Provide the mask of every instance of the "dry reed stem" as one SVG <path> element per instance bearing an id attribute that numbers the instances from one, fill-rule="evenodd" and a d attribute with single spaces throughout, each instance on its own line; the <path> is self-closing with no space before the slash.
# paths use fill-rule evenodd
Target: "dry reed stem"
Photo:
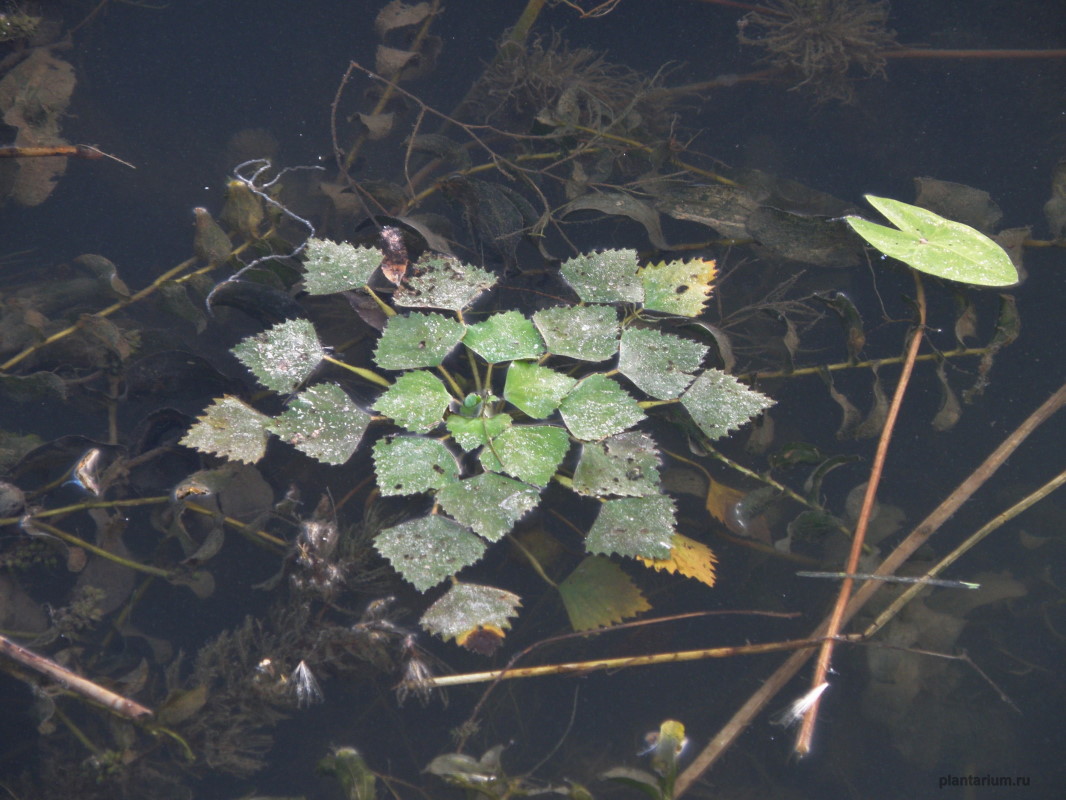
<path id="1" fill-rule="evenodd" d="M 891 575 L 949 519 L 998 469 L 1031 434 L 1066 403 L 1066 383 L 1060 388 L 1007 437 L 973 472 L 896 547 L 875 571 L 875 575 Z M 675 788 L 675 798 L 680 798 L 725 752 L 764 707 L 796 674 L 810 656 L 810 651 L 799 651 L 788 658 L 738 710 L 678 778 Z M 843 622 L 849 621 L 869 600 L 880 587 L 880 581 L 870 580 L 858 589 L 844 611 Z M 827 620 L 813 632 L 810 638 L 822 637 L 827 627 Z"/>

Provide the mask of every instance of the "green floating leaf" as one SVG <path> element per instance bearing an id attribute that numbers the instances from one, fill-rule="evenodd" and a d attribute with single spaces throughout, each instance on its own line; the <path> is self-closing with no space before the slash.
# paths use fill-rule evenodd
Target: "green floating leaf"
<path id="1" fill-rule="evenodd" d="M 486 543 L 467 529 L 453 521 L 439 515 L 431 515 L 406 522 L 383 531 L 374 539 L 374 546 L 392 565 L 401 576 L 423 592 L 481 559 L 487 547 Z"/>
<path id="2" fill-rule="evenodd" d="M 307 241 L 304 251 L 305 287 L 311 295 L 329 294 L 364 287 L 382 260 L 382 253 L 375 248 L 357 247 L 347 243 L 337 243 L 327 240 L 312 238 Z"/>
<path id="3" fill-rule="evenodd" d="M 549 482 L 569 449 L 570 441 L 565 429 L 553 426 L 511 426 L 491 440 L 491 447 L 487 447 L 480 452 L 480 461 L 485 469 L 494 472 L 505 472 L 527 483 L 543 486 Z"/>
<path id="4" fill-rule="evenodd" d="M 457 582 L 425 612 L 420 622 L 423 628 L 445 640 L 457 639 L 478 628 L 490 626 L 500 631 L 511 628 L 509 618 L 517 616 L 517 610 L 521 605 L 521 598 L 516 594 L 491 586 Z"/>
<path id="5" fill-rule="evenodd" d="M 603 305 L 565 307 L 559 306 L 534 312 L 533 320 L 544 339 L 549 352 L 553 354 L 592 362 L 605 360 L 617 353 L 619 332 L 618 313 L 616 307 Z"/>
<path id="6" fill-rule="evenodd" d="M 560 412 L 569 430 L 576 438 L 587 441 L 598 440 L 627 429 L 644 419 L 644 415 L 636 401 L 613 380 L 600 374 L 593 374 L 584 379 L 565 397 L 560 405 Z"/>
<path id="7" fill-rule="evenodd" d="M 439 366 L 467 331 L 463 323 L 439 314 L 425 314 L 413 313 L 408 315 L 399 315 L 389 318 L 378 342 L 374 357 L 380 368 L 397 371 L 425 367 Z"/>
<path id="8" fill-rule="evenodd" d="M 245 339 L 232 348 L 234 355 L 253 373 L 263 386 L 278 393 L 290 393 L 308 378 L 321 361 L 325 354 L 312 323 L 304 319 L 295 319 L 282 322 L 267 330 Z"/>
<path id="9" fill-rule="evenodd" d="M 297 394 L 290 402 L 285 412 L 274 419 L 268 429 L 307 455 L 323 463 L 344 464 L 356 450 L 370 422 L 371 415 L 359 408 L 337 384 L 316 384 Z"/>
<path id="10" fill-rule="evenodd" d="M 582 300 L 587 303 L 641 303 L 644 299 L 644 288 L 638 273 L 637 254 L 635 250 L 607 250 L 602 252 L 579 255 L 563 263 L 560 268 L 562 275 Z"/>
<path id="11" fill-rule="evenodd" d="M 596 496 L 646 496 L 660 493 L 658 452 L 651 437 L 641 432 L 631 431 L 618 434 L 598 442 L 584 444 L 572 481 L 573 489 L 580 494 Z"/>
<path id="12" fill-rule="evenodd" d="M 659 399 L 673 399 L 678 397 L 691 383 L 709 348 L 695 341 L 652 329 L 630 327 L 623 331 L 620 343 L 618 369 L 645 393 Z"/>
<path id="13" fill-rule="evenodd" d="M 600 556 L 589 556 L 584 559 L 558 587 L 572 627 L 576 632 L 610 626 L 648 610 L 651 606 L 633 582 L 618 565 Z"/>
<path id="14" fill-rule="evenodd" d="M 515 310 L 495 314 L 484 321 L 468 328 L 463 342 L 489 363 L 497 363 L 519 359 L 537 358 L 545 353 L 544 342 L 531 321 Z"/>
<path id="15" fill-rule="evenodd" d="M 493 287 L 498 281 L 493 274 L 474 266 L 463 263 L 453 256 L 436 253 L 427 253 L 413 265 L 406 283 L 393 294 L 393 301 L 396 306 L 437 308 L 455 311 L 460 311 L 470 305 L 485 291 Z"/>
<path id="16" fill-rule="evenodd" d="M 180 444 L 208 453 L 216 454 L 232 460 L 248 463 L 255 463 L 265 455 L 268 428 L 271 419 L 235 397 L 227 395 L 214 401 L 181 440 Z"/>
<path id="17" fill-rule="evenodd" d="M 388 416 L 402 426 L 414 432 L 428 432 L 441 423 L 445 412 L 452 398 L 442 381 L 430 372 L 423 370 L 415 370 L 403 374 L 375 402 L 375 409 Z"/>
<path id="18" fill-rule="evenodd" d="M 686 317 L 699 316 L 711 292 L 713 282 L 716 276 L 715 260 L 696 259 L 688 262 L 680 260 L 647 265 L 640 270 L 645 295 L 644 304 L 645 309 Z"/>
<path id="19" fill-rule="evenodd" d="M 577 380 L 548 368 L 526 361 L 514 361 L 508 368 L 504 390 L 505 399 L 531 417 L 538 419 L 546 418 L 554 412 L 562 399 L 576 384 Z"/>
<path id="20" fill-rule="evenodd" d="M 598 515 L 587 537 L 586 546 L 589 553 L 614 554 L 663 560 L 669 557 L 675 524 L 675 512 L 673 500 L 662 494 L 645 497 L 633 497 L 607 500 L 603 502 Z"/>
<path id="21" fill-rule="evenodd" d="M 512 424 L 512 417 L 504 412 L 493 416 L 464 417 L 458 414 L 450 414 L 446 421 L 446 426 L 448 430 L 463 449 L 469 451 L 487 443 L 489 439 L 497 436 Z"/>
<path id="22" fill-rule="evenodd" d="M 680 401 L 700 429 L 712 440 L 717 439 L 740 427 L 773 405 L 775 401 L 744 385 L 731 376 L 719 370 L 711 369 L 701 373 L 681 397 Z"/>
<path id="23" fill-rule="evenodd" d="M 981 286 L 1006 286 L 1016 284 L 1019 279 L 1017 271 L 1006 251 L 988 237 L 967 225 L 946 219 L 928 210 L 892 199 L 866 195 L 867 201 L 900 229 L 893 229 L 851 216 L 846 218 L 849 225 L 866 241 L 887 255 L 897 259 L 922 272 L 942 278 Z"/>
<path id="24" fill-rule="evenodd" d="M 446 512 L 461 524 L 471 527 L 474 531 L 490 541 L 495 542 L 511 531 L 516 522 L 539 503 L 540 490 L 533 486 L 492 472 L 482 474 L 447 485 L 437 493 L 436 500 Z"/>
<path id="25" fill-rule="evenodd" d="M 451 482 L 458 480 L 459 466 L 452 452 L 439 440 L 417 436 L 398 436 L 381 439 L 375 444 L 373 454 L 378 485 L 381 492 L 384 496 L 414 494 L 439 489 Z"/>

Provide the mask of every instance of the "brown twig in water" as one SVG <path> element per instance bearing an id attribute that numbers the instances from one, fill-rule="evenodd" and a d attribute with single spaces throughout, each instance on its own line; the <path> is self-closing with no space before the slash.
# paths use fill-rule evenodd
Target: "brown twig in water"
<path id="1" fill-rule="evenodd" d="M 683 651 L 572 662 L 443 676 L 427 679 L 426 685 L 435 688 L 465 684 L 550 675 L 577 674 L 582 675 L 594 671 L 615 670 L 638 666 L 748 655 L 816 647 L 822 639 L 801 639 L 750 645 L 729 646 Z"/>
<path id="2" fill-rule="evenodd" d="M 0 653 L 28 668 L 47 676 L 66 688 L 101 705 L 119 715 L 134 720 L 141 720 L 152 716 L 154 711 L 134 701 L 113 692 L 77 674 L 49 659 L 27 650 L 4 636 L 0 636 Z"/>
<path id="3" fill-rule="evenodd" d="M 727 615 L 753 615 L 786 618 L 795 617 L 794 613 L 748 610 L 723 610 L 719 611 L 704 611 L 685 613 L 658 618 L 636 620 L 589 631 L 579 631 L 552 637 L 535 642 L 514 655 L 507 663 L 503 669 L 487 673 L 478 673 L 433 679 L 432 686 L 443 686 L 442 681 L 461 684 L 492 680 L 491 685 L 486 689 L 470 714 L 463 728 L 472 730 L 475 722 L 493 690 L 503 680 L 514 677 L 528 677 L 532 675 L 518 675 L 514 671 L 518 662 L 533 652 L 545 646 L 577 638 L 586 639 L 591 636 L 606 634 L 638 627 L 700 617 Z M 458 745 L 461 750 L 465 740 Z M 549 674 L 559 673 L 557 669 Z"/>
<path id="4" fill-rule="evenodd" d="M 887 456 L 888 448 L 921 342 L 926 318 L 926 306 L 924 288 L 918 271 L 912 270 L 917 292 L 918 318 L 890 407 L 881 433 L 861 509 L 852 539 L 852 546 L 843 572 L 850 573 L 858 572 L 858 564 Z M 844 622 L 843 615 L 852 591 L 853 579 L 844 578 L 827 626 L 827 638 L 820 650 L 812 682 L 812 688 L 825 683 L 830 667 L 835 639 L 840 633 Z M 795 753 L 801 757 L 809 754 L 820 701 L 819 696 L 804 715 L 794 748 Z"/>
<path id="5" fill-rule="evenodd" d="M 915 58 L 920 59 L 973 59 L 984 60 L 1066 58 L 1066 49 L 944 49 L 905 47 L 906 48 L 886 50 L 883 54 L 884 58 L 899 59 Z"/>
<path id="6" fill-rule="evenodd" d="M 892 575 L 977 491 L 1039 426 L 1066 404 L 1066 384 L 1064 384 L 1020 425 L 932 512 L 897 546 L 873 573 L 879 575 Z M 791 655 L 749 698 L 677 779 L 674 798 L 680 798 L 725 752 L 759 713 L 795 675 L 811 655 L 808 650 Z M 878 581 L 868 581 L 858 589 L 845 610 L 842 622 L 847 622 L 863 607 L 880 587 Z M 823 635 L 828 624 L 824 623 L 812 634 L 812 639 Z"/>

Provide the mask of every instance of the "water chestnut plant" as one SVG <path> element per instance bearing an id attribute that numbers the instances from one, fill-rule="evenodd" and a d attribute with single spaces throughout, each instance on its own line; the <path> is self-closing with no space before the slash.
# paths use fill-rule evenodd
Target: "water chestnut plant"
<path id="1" fill-rule="evenodd" d="M 307 382 L 324 360 L 333 361 L 308 319 L 287 320 L 240 342 L 232 351 L 265 388 L 289 398 L 283 412 L 271 418 L 235 396 L 219 397 L 187 432 L 183 444 L 248 464 L 263 459 L 271 434 L 326 464 L 344 464 L 363 443 L 370 427 L 390 427 L 371 444 L 375 476 L 382 496 L 430 495 L 433 511 L 383 530 L 374 547 L 421 593 L 450 579 L 450 587 L 421 617 L 426 630 L 476 649 L 490 651 L 501 641 L 521 598 L 501 588 L 464 582 L 457 577 L 541 504 L 542 490 L 554 480 L 601 504 L 584 542 L 588 557 L 557 587 L 576 629 L 606 625 L 650 607 L 610 556 L 625 556 L 713 583 L 715 557 L 707 547 L 677 533 L 674 501 L 660 486 L 658 445 L 641 423 L 658 409 L 680 407 L 708 440 L 723 437 L 765 410 L 773 401 L 717 369 L 702 367 L 710 347 L 698 340 L 660 329 L 664 320 L 697 317 L 710 294 L 716 271 L 712 260 L 672 261 L 641 266 L 634 250 L 609 250 L 577 256 L 561 265 L 561 274 L 579 299 L 525 315 L 513 309 L 477 315 L 469 310 L 497 284 L 494 275 L 447 255 L 423 255 L 395 294 L 372 358 L 378 370 L 352 367 L 362 378 L 384 387 L 369 409 L 360 407 L 337 382 Z M 305 250 L 306 289 L 311 295 L 370 290 L 368 284 L 383 257 L 377 249 L 312 239 Z"/>

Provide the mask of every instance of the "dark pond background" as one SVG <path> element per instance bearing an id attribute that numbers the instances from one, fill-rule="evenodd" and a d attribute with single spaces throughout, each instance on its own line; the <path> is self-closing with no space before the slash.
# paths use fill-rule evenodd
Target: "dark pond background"
<path id="1" fill-rule="evenodd" d="M 330 164 L 329 106 L 350 59 L 372 66 L 378 3 L 361 0 L 173 0 L 157 8 L 111 1 L 61 55 L 73 64 L 79 81 L 64 132 L 71 142 L 91 142 L 137 165 L 135 172 L 108 161 L 72 161 L 50 200 L 38 208 L 0 208 L 0 254 L 26 250 L 39 276 L 83 252 L 107 255 L 136 290 L 191 254 L 193 206 L 219 211 L 229 170 L 226 142 L 242 128 L 264 128 L 277 139 L 283 165 Z M 730 798 L 1056 797 L 1066 790 L 1063 744 L 1066 553 L 1063 500 L 1053 495 L 1044 506 L 1012 523 L 954 568 L 951 577 L 966 579 L 985 571 L 1004 572 L 1025 586 L 1026 595 L 976 611 L 959 642 L 1018 707 L 1012 711 L 971 670 L 955 683 L 940 757 L 929 764 L 907 753 L 906 720 L 891 728 L 861 713 L 869 676 L 863 651 L 841 651 L 812 756 L 798 765 L 790 759 L 791 738 L 762 715 L 691 796 Z M 823 104 L 783 83 L 745 83 L 706 91 L 681 111 L 679 134 L 696 150 L 734 167 L 753 166 L 860 205 L 865 192 L 911 201 L 914 177 L 929 176 L 986 189 L 1004 211 L 1001 227 L 1032 225 L 1034 240 L 1050 236 L 1042 211 L 1056 163 L 1066 155 L 1066 60 L 980 60 L 893 59 L 882 78 L 861 82 L 853 105 Z M 574 721 L 565 743 L 537 775 L 592 784 L 598 771 L 619 764 L 636 765 L 642 735 L 670 716 L 685 722 L 695 754 L 782 659 L 767 656 L 649 668 L 511 686 L 475 748 L 513 742 L 504 760 L 515 773 L 534 767 Z M 940 401 L 931 368 L 919 368 L 883 482 L 882 501 L 901 507 L 911 525 L 921 519 L 1063 379 L 1063 249 L 1031 247 L 1024 253 L 1029 279 L 1016 290 L 1024 333 L 996 362 L 989 389 L 951 432 L 935 433 L 927 424 Z M 209 780 L 196 791 L 203 797 L 238 797 L 245 793 L 332 798 L 338 790 L 313 776 L 314 763 L 336 744 L 357 746 L 375 769 L 419 782 L 419 769 L 450 746 L 449 730 L 465 718 L 481 693 L 475 688 L 453 689 L 449 707 L 413 705 L 363 714 L 378 696 L 362 686 L 327 684 L 327 701 L 282 724 L 267 770 L 245 781 Z M 799 586 L 786 569 L 709 535 L 722 560 L 714 590 L 654 580 L 656 612 L 759 607 L 802 612 L 800 624 L 723 618 L 600 637 L 558 654 L 572 659 L 791 638 L 809 632 L 831 603 L 831 588 Z M 672 61 L 669 85 L 758 70 L 758 51 L 736 44 L 738 9 L 690 0 L 623 0 L 610 15 L 583 21 L 565 5 L 545 10 L 537 26 L 647 74 Z M 890 19 L 901 43 L 947 48 L 1054 48 L 1066 45 L 1066 8 L 1047 0 L 900 2 Z M 452 0 L 434 28 L 444 45 L 436 71 L 406 88 L 437 109 L 453 108 L 494 53 L 494 43 L 524 7 L 518 0 Z M 1061 418 L 1044 426 L 932 544 L 940 555 L 992 515 L 1062 470 L 1066 435 Z M 816 377 L 770 385 L 781 430 L 831 448 L 839 414 Z M 869 271 L 816 278 L 847 292 L 863 312 L 881 354 L 893 355 L 904 325 L 882 325 Z M 65 434 L 104 437 L 103 422 L 92 414 L 41 415 L 22 408 L 9 416 L 46 439 Z M 197 640 L 197 603 L 174 594 L 156 621 L 146 614 L 138 623 L 191 648 Z M 863 480 L 874 446 L 868 442 L 838 446 L 863 458 L 827 478 L 825 493 L 838 506 L 849 489 Z M 938 788 L 942 775 L 1026 775 L 1031 788 Z M 559 612 L 518 624 L 504 651 L 560 631 Z M 905 316 L 908 280 L 888 274 L 877 287 L 897 317 Z M 217 612 L 232 621 L 262 610 L 262 600 L 222 591 L 227 606 Z M 44 12 L 72 24 L 97 5 L 89 2 L 41 3 Z M 485 668 L 486 662 L 435 641 L 428 646 L 458 670 Z M 541 591 L 523 571 L 501 560 L 493 565 L 518 593 Z M 221 353 L 236 337 L 212 326 L 197 340 L 204 352 Z M 839 340 L 825 332 L 807 360 L 840 359 Z M 859 405 L 870 402 L 867 375 L 838 379 Z M 0 754 L 32 734 L 32 725 L 5 723 Z M 950 347 L 950 300 L 935 299 L 942 346 Z M 689 518 L 695 535 L 707 537 L 708 520 L 696 505 Z M 805 690 L 799 680 L 775 701 L 775 710 Z M 15 714 L 26 712 L 18 686 L 7 685 Z M 1036 550 L 1023 547 L 1021 532 L 1049 540 Z M 370 163 L 363 175 L 386 178 L 389 166 Z M 714 252 L 724 264 L 744 259 L 743 251 Z M 933 720 L 917 717 L 913 740 Z M 995 305 L 987 295 L 978 301 L 986 316 Z M 619 246 L 605 240 L 583 242 L 590 247 Z M 625 246 L 641 246 L 630 228 Z"/>

